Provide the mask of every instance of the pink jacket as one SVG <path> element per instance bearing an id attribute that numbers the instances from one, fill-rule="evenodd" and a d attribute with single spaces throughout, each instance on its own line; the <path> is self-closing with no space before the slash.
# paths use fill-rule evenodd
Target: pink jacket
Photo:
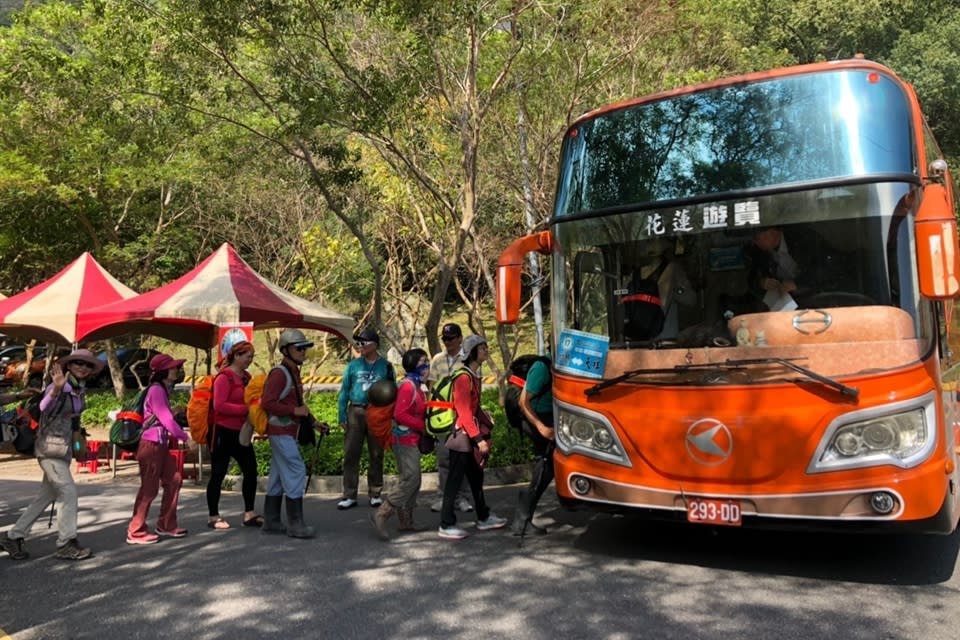
<path id="1" fill-rule="evenodd" d="M 410 429 L 406 433 L 400 434 L 395 429 L 390 442 L 408 446 L 417 446 L 420 434 L 424 431 L 424 424 L 426 405 L 426 397 L 424 391 L 412 380 L 406 378 L 399 383 L 394 411 L 394 419 L 398 425 Z"/>
<path id="2" fill-rule="evenodd" d="M 188 436 L 174 419 L 169 403 L 169 392 L 163 384 L 154 383 L 149 386 L 145 396 L 143 417 L 145 425 L 154 416 L 159 425 L 144 430 L 140 439 L 163 444 L 168 441 L 168 436 L 171 436 L 177 440 L 186 441 Z"/>
<path id="3" fill-rule="evenodd" d="M 215 379 L 213 387 L 213 399 L 214 423 L 228 429 L 239 431 L 245 422 L 248 412 L 244 399 L 245 386 L 250 377 L 248 373 L 241 377 L 228 367 L 225 367 Z"/>

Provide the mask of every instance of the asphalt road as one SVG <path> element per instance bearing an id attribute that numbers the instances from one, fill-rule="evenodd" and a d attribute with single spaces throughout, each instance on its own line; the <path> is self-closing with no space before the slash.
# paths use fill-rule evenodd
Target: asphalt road
<path id="1" fill-rule="evenodd" d="M 73 564 L 53 558 L 55 534 L 40 520 L 28 542 L 33 559 L 17 563 L 0 554 L 0 640 L 7 634 L 16 640 L 102 638 L 483 638 L 679 638 L 804 638 L 925 639 L 954 638 L 960 625 L 956 571 L 959 537 L 871 537 L 767 532 L 649 524 L 628 518 L 558 510 L 552 493 L 545 497 L 543 523 L 550 527 L 549 536 L 527 539 L 522 549 L 508 531 L 478 533 L 459 543 L 439 540 L 434 529 L 381 542 L 372 536 L 366 505 L 341 513 L 334 508 L 335 496 L 307 497 L 307 516 L 320 531 L 313 541 L 261 536 L 258 530 L 238 526 L 241 503 L 237 493 L 224 493 L 221 512 L 235 527 L 222 533 L 206 529 L 203 493 L 189 484 L 181 498 L 181 525 L 191 529 L 188 537 L 141 548 L 124 545 L 124 533 L 136 488 L 133 484 L 81 483 L 80 540 L 96 552 L 93 559 Z M 0 492 L 0 529 L 8 529 L 37 488 L 34 481 L 4 480 Z M 502 514 L 510 513 L 517 487 L 491 488 L 488 501 Z M 438 516 L 419 508 L 418 520 L 435 525 Z"/>

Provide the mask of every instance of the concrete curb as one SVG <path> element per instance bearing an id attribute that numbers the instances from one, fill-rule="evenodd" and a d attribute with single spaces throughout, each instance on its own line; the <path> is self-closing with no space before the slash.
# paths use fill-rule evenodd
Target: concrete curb
<path id="1" fill-rule="evenodd" d="M 485 471 L 484 486 L 510 485 L 530 481 L 532 464 L 523 464 L 488 469 Z M 306 493 L 314 494 L 340 494 L 342 490 L 342 476 L 313 476 Z M 422 473 L 421 492 L 437 491 L 438 486 L 438 473 L 434 472 Z M 227 476 L 224 482 L 224 490 L 230 491 L 239 490 L 242 476 Z M 365 495 L 367 491 L 367 484 L 366 477 L 361 473 L 358 490 L 360 495 Z M 267 477 L 258 477 L 258 493 L 266 493 Z M 384 485 L 389 486 L 397 481 L 397 475 L 384 475 Z"/>

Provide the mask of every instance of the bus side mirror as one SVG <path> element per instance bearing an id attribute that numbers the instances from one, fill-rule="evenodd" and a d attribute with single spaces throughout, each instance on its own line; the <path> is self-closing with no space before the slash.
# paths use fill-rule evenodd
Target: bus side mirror
<path id="1" fill-rule="evenodd" d="M 958 249 L 958 229 L 956 219 L 950 206 L 947 191 L 943 184 L 930 183 L 923 190 L 923 198 L 917 214 L 916 223 L 916 243 L 920 292 L 925 298 L 945 300 L 955 298 L 960 292 L 960 249 Z"/>
<path id="2" fill-rule="evenodd" d="M 552 234 L 548 231 L 543 231 L 538 233 L 524 236 L 516 240 L 505 249 L 498 262 L 496 296 L 495 302 L 497 322 L 501 324 L 513 324 L 518 321 L 520 313 L 521 279 L 523 260 L 530 251 L 535 251 L 547 255 L 551 253 L 554 247 L 554 240 Z"/>

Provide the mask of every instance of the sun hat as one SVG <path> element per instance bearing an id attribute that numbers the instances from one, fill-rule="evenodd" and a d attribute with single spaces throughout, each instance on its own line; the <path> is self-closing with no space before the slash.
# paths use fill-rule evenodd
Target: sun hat
<path id="1" fill-rule="evenodd" d="M 314 346 L 313 342 L 308 340 L 303 332 L 298 329 L 287 329 L 280 333 L 278 340 L 278 349 L 282 349 L 288 346 L 292 346 L 298 348 L 309 348 Z"/>
<path id="2" fill-rule="evenodd" d="M 62 369 L 66 372 L 69 364 L 78 361 L 92 365 L 93 376 L 97 374 L 105 367 L 105 362 L 98 359 L 94 355 L 89 349 L 76 349 L 63 359 Z"/>
<path id="3" fill-rule="evenodd" d="M 465 338 L 462 345 L 461 357 L 461 361 L 466 362 L 469 358 L 472 351 L 478 346 L 487 344 L 486 339 L 481 336 L 473 334 Z"/>
<path id="4" fill-rule="evenodd" d="M 185 359 L 175 359 L 168 354 L 160 353 L 151 358 L 149 365 L 152 372 L 159 372 L 177 368 L 181 366 L 185 363 Z"/>

